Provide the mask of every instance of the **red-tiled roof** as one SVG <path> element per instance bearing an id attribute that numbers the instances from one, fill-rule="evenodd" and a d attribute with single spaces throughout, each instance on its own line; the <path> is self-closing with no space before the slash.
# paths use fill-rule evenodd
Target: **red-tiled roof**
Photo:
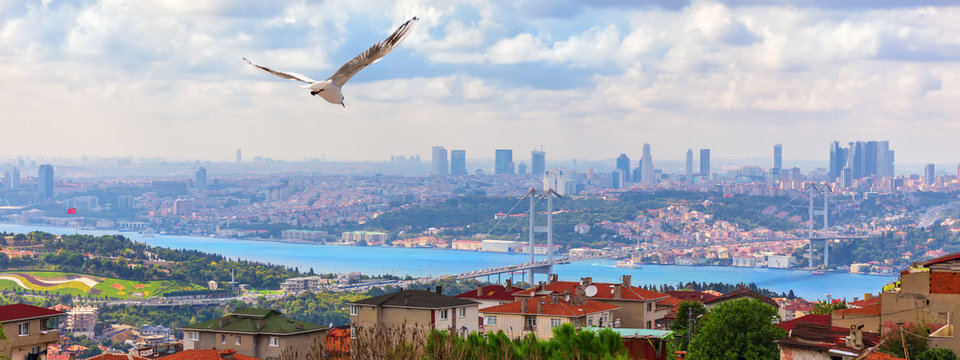
<path id="1" fill-rule="evenodd" d="M 809 314 L 801 317 L 779 323 L 778 326 L 787 331 L 792 330 L 797 324 L 804 323 L 813 323 L 822 325 L 826 326 L 830 326 L 832 322 L 830 315 Z"/>
<path id="2" fill-rule="evenodd" d="M 702 302 L 710 300 L 716 298 L 717 296 L 704 292 L 699 291 L 679 290 L 672 291 L 666 291 L 665 293 L 670 296 L 681 299 L 684 301 L 693 301 Z"/>
<path id="3" fill-rule="evenodd" d="M 522 314 L 531 314 L 570 317 L 577 317 L 600 312 L 620 309 L 621 307 L 592 300 L 588 300 L 582 305 L 572 305 L 560 298 L 555 304 L 550 302 L 550 298 L 545 296 L 529 298 L 509 303 L 490 307 L 481 310 L 480 312 L 486 314 L 490 313 L 511 314 L 521 314 L 521 302 L 527 302 L 527 311 Z M 537 304 L 538 300 L 542 303 L 540 313 L 537 312 Z"/>
<path id="4" fill-rule="evenodd" d="M 704 302 L 706 304 L 710 304 L 723 302 L 740 298 L 749 297 L 760 300 L 778 309 L 778 304 L 773 300 L 767 297 L 755 292 L 745 288 L 741 288 L 738 290 L 734 291 Z"/>
<path id="5" fill-rule="evenodd" d="M 102 353 L 102 354 L 86 359 L 89 360 L 149 360 L 146 358 L 138 356 L 119 353 Z"/>
<path id="6" fill-rule="evenodd" d="M 176 353 L 158 358 L 158 360 L 238 360 L 259 360 L 258 358 L 242 355 L 231 349 L 222 350 L 212 349 L 208 349 L 204 350 L 186 350 Z"/>
<path id="7" fill-rule="evenodd" d="M 928 260 L 920 263 L 921 266 L 926 267 L 931 265 L 940 263 L 953 260 L 960 259 L 960 252 L 959 252 Z"/>
<path id="8" fill-rule="evenodd" d="M 614 287 L 619 284 L 609 283 L 595 283 L 590 284 L 598 289 L 595 296 L 590 297 L 591 299 L 604 300 L 625 300 L 642 301 L 662 299 L 669 295 L 633 286 L 629 287 L 623 287 L 620 298 L 614 298 Z M 527 297 L 552 293 L 563 294 L 565 291 L 575 295 L 575 288 L 582 283 L 579 282 L 567 281 L 560 281 L 553 283 L 549 283 L 545 285 L 545 289 L 546 293 L 542 292 L 535 294 L 533 292 L 539 290 L 536 288 L 514 292 L 513 296 L 523 296 Z"/>
<path id="9" fill-rule="evenodd" d="M 870 300 L 865 300 L 867 299 L 849 302 L 848 301 L 848 306 L 855 307 L 864 307 L 875 304 L 879 304 L 881 300 L 879 296 L 873 296 Z"/>
<path id="10" fill-rule="evenodd" d="M 868 355 L 865 359 L 866 360 L 904 360 L 906 359 L 883 353 L 875 351 L 874 352 Z"/>
<path id="11" fill-rule="evenodd" d="M 334 328 L 327 334 L 325 341 L 325 346 L 324 350 L 328 353 L 350 353 L 350 329 Z"/>
<path id="12" fill-rule="evenodd" d="M 477 295 L 477 290 L 471 290 L 455 296 L 455 297 L 460 298 L 482 300 L 514 301 L 513 293 L 517 291 L 518 288 L 512 288 L 513 291 L 507 291 L 505 287 L 501 285 L 486 285 L 481 290 L 481 295 Z"/>
<path id="13" fill-rule="evenodd" d="M 878 302 L 877 304 L 869 305 L 865 307 L 859 308 L 851 308 L 836 310 L 833 312 L 843 315 L 850 315 L 854 314 L 859 315 L 872 315 L 879 316 L 881 313 L 881 306 Z"/>
<path id="14" fill-rule="evenodd" d="M 781 347 L 786 347 L 826 351 L 833 349 L 856 353 L 860 353 L 862 351 L 846 346 L 845 338 L 850 335 L 850 330 L 838 327 L 808 322 L 809 323 L 799 323 L 791 330 L 787 336 L 777 341 Z M 880 341 L 879 333 L 862 331 L 864 345 L 868 348 L 876 345 Z"/>
<path id="15" fill-rule="evenodd" d="M 25 304 L 21 304 L 13 304 L 0 306 L 0 322 L 14 321 L 57 316 L 64 314 L 63 312 L 55 310 Z"/>

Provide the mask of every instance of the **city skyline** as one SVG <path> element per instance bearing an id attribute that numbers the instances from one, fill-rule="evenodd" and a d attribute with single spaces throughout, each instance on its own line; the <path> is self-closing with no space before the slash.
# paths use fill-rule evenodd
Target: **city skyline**
<path id="1" fill-rule="evenodd" d="M 955 104 L 960 99 L 957 7 L 923 3 L 859 2 L 840 6 L 822 1 L 757 6 L 732 0 L 634 4 L 463 2 L 301 4 L 297 2 L 122 5 L 99 0 L 80 4 L 56 2 L 0 4 L 0 74 L 8 85 L 0 90 L 0 104 L 6 111 L 5 133 L 16 134 L 0 144 L 0 154 L 58 157 L 77 155 L 186 158 L 231 159 L 230 148 L 281 160 L 314 157 L 376 161 L 397 152 L 430 155 L 420 142 L 455 144 L 471 154 L 485 153 L 487 148 L 550 149 L 551 158 L 604 158 L 624 151 L 641 133 L 662 158 L 679 158 L 687 148 L 709 148 L 727 158 L 750 158 L 770 147 L 743 138 L 783 144 L 795 159 L 821 159 L 822 149 L 836 139 L 886 139 L 898 147 L 897 159 L 905 163 L 954 163 L 956 155 L 944 152 L 960 129 Z M 414 14 L 423 21 L 396 52 L 352 79 L 345 109 L 328 108 L 283 81 L 266 78 L 240 60 L 241 55 L 299 73 L 329 72 Z M 36 128 L 44 128 L 44 146 L 37 144 Z"/>

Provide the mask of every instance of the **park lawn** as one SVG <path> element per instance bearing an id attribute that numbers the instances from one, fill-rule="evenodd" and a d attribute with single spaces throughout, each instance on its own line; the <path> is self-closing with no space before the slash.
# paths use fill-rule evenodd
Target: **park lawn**
<path id="1" fill-rule="evenodd" d="M 141 297 L 146 298 L 159 296 L 166 292 L 188 290 L 201 290 L 205 287 L 184 281 L 172 280 L 148 280 L 144 281 L 130 280 L 48 271 L 39 271 L 35 272 L 22 272 L 36 276 L 41 282 L 44 278 L 63 277 L 69 275 L 85 276 L 90 278 L 103 279 L 92 288 L 81 281 L 73 281 L 47 286 L 34 284 L 23 278 L 19 278 L 29 290 L 64 295 L 103 297 L 118 299 L 127 299 L 133 297 Z M 12 280 L 0 280 L 0 289 L 7 290 L 22 290 L 25 289 Z"/>
<path id="2" fill-rule="evenodd" d="M 61 284 L 55 286 L 42 288 L 28 283 L 24 279 L 24 283 L 31 287 L 30 290 L 55 294 L 61 295 L 86 296 L 90 288 L 84 284 L 76 282 Z M 0 290 L 11 291 L 25 290 L 23 287 L 11 280 L 4 279 L 0 279 Z M 71 287 L 70 284 L 78 284 L 81 286 L 75 287 Z M 86 290 L 79 288 L 81 287 L 87 288 Z"/>

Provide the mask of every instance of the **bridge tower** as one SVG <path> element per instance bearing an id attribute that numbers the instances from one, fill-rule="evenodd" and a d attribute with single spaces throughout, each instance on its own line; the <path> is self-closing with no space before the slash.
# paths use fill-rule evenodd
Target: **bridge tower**
<path id="1" fill-rule="evenodd" d="M 811 269 L 814 267 L 813 259 L 814 227 L 814 200 L 815 192 L 819 190 L 823 191 L 824 200 L 822 212 L 824 224 L 822 240 L 824 241 L 823 262 L 823 267 L 826 268 L 829 263 L 829 243 L 830 239 L 829 234 L 829 206 L 828 204 L 830 188 L 829 184 L 824 184 L 820 187 L 813 183 L 808 183 L 805 188 L 809 191 L 809 220 L 808 229 L 809 237 L 808 264 Z"/>
<path id="2" fill-rule="evenodd" d="M 546 265 L 538 270 L 533 268 L 530 269 L 528 280 L 531 285 L 535 283 L 534 277 L 536 272 L 547 273 L 552 273 L 552 266 L 554 265 L 553 252 L 553 223 L 552 219 L 553 209 L 553 198 L 562 196 L 552 189 L 546 189 L 541 193 L 532 188 L 524 197 L 529 197 L 530 204 L 529 211 L 529 244 L 530 262 L 532 265 L 535 261 L 535 238 L 537 233 L 547 233 L 547 260 Z M 545 226 L 536 225 L 536 205 L 546 198 L 547 205 L 546 222 Z M 539 194 L 542 195 L 537 199 L 534 198 Z"/>

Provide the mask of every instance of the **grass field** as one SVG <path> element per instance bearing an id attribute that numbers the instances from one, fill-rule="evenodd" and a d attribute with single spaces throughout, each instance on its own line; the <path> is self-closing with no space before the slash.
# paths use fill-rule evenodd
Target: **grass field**
<path id="1" fill-rule="evenodd" d="M 2 272 L 0 276 L 0 290 L 11 290 L 26 289 L 34 291 L 65 295 L 104 297 L 118 299 L 127 299 L 133 297 L 155 297 L 169 291 L 192 290 L 200 290 L 205 288 L 198 285 L 181 281 L 163 280 L 137 281 L 58 272 Z"/>

